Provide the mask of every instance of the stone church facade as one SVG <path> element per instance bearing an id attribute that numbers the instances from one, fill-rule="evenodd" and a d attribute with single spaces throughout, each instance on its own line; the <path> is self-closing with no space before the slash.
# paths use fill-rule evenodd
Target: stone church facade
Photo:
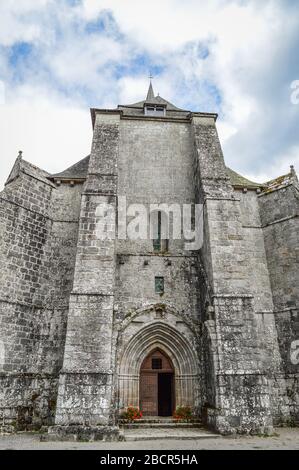
<path id="1" fill-rule="evenodd" d="M 171 415 L 177 406 L 190 406 L 208 427 L 222 433 L 269 433 L 274 425 L 299 424 L 298 211 L 298 181 L 294 168 L 288 174 L 264 184 L 251 182 L 226 167 L 215 124 L 218 115 L 181 110 L 154 93 L 151 84 L 146 99 L 142 102 L 113 109 L 92 109 L 93 138 L 91 155 L 59 174 L 51 175 L 25 161 L 20 153 L 0 197 L 0 422 L 3 430 L 32 429 L 48 426 L 62 434 L 73 428 L 98 428 L 107 434 L 116 433 L 120 413 L 129 405 L 140 407 L 146 416 Z M 135 240 L 115 238 L 100 239 L 97 235 L 99 219 L 96 208 L 106 203 L 117 212 L 119 201 L 124 195 L 128 204 L 203 204 L 203 244 L 200 250 L 186 250 L 183 240 Z M 116 215 L 109 228 L 118 231 Z"/>

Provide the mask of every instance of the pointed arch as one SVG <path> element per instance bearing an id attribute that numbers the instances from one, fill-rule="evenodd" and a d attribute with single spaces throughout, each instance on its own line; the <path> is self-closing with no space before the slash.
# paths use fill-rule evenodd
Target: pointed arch
<path id="1" fill-rule="evenodd" d="M 120 359 L 118 377 L 119 403 L 120 409 L 130 405 L 138 406 L 139 402 L 139 384 L 140 370 L 143 360 L 156 348 L 164 352 L 171 359 L 175 372 L 175 392 L 177 405 L 188 405 L 198 409 L 200 392 L 199 387 L 199 378 L 200 374 L 199 367 L 199 361 L 197 354 L 192 345 L 182 334 L 173 327 L 166 323 L 161 321 L 156 321 L 144 327 L 132 337 L 125 347 Z"/>

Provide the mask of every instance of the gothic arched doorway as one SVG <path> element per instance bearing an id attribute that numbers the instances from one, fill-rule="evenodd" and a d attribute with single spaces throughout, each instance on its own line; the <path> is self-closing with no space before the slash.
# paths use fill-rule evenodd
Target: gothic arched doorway
<path id="1" fill-rule="evenodd" d="M 171 371 L 173 375 L 173 392 L 174 396 L 172 404 L 173 408 L 180 406 L 190 406 L 197 414 L 201 407 L 199 358 L 194 348 L 191 333 L 187 341 L 184 334 L 183 334 L 172 326 L 163 321 L 153 321 L 142 328 L 136 333 L 131 335 L 120 353 L 118 379 L 118 407 L 121 412 L 129 406 L 140 407 L 140 375 L 143 364 L 146 358 L 153 352 L 159 350 L 171 362 Z"/>
<path id="2" fill-rule="evenodd" d="M 170 359 L 159 349 L 154 349 L 144 360 L 140 369 L 140 408 L 145 416 L 171 416 L 175 407 L 175 392 L 174 388 L 175 384 L 174 377 L 174 368 Z"/>

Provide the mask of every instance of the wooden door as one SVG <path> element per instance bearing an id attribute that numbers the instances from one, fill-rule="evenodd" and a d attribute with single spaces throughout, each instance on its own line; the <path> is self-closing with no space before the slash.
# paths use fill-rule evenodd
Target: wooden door
<path id="1" fill-rule="evenodd" d="M 174 373 L 174 369 L 171 361 L 163 352 L 158 349 L 154 349 L 143 361 L 140 371 L 140 388 L 139 392 L 140 402 L 140 408 L 144 416 L 170 416 L 175 408 Z"/>
<path id="2" fill-rule="evenodd" d="M 141 372 L 140 381 L 140 408 L 144 416 L 158 416 L 158 378 L 156 373 Z"/>

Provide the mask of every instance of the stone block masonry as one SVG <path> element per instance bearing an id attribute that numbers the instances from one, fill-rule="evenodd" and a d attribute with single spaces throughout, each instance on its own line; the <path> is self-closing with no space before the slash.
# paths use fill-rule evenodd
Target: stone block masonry
<path id="1" fill-rule="evenodd" d="M 81 206 L 78 244 L 73 288 L 69 313 L 63 367 L 60 376 L 56 420 L 56 425 L 85 424 L 93 426 L 99 424 L 106 425 L 114 422 L 111 412 L 113 391 L 112 370 L 113 363 L 111 347 L 114 299 L 115 265 L 115 239 L 100 240 L 96 233 L 96 213 L 98 205 L 108 203 L 116 207 L 117 185 L 117 162 L 119 139 L 119 115 L 103 115 L 99 115 L 96 120 L 92 150 Z"/>
<path id="2" fill-rule="evenodd" d="M 50 175 L 18 157 L 0 199 L 0 422 L 3 430 L 12 431 L 49 426 L 49 439 L 94 439 L 115 440 L 119 438 L 119 419 L 126 408 L 146 403 L 146 413 L 173 413 L 177 407 L 190 406 L 194 415 L 212 429 L 223 434 L 240 433 L 271 434 L 274 425 L 295 424 L 299 421 L 298 363 L 293 345 L 299 344 L 298 313 L 298 180 L 294 172 L 262 185 L 250 181 L 226 167 L 215 123 L 217 115 L 179 109 L 161 97 L 154 97 L 152 88 L 145 101 L 111 110 L 91 109 L 94 134 L 90 155 L 58 175 Z M 187 251 L 183 239 L 163 241 L 157 249 L 152 239 L 118 239 L 118 209 L 125 196 L 127 205 L 141 204 L 148 210 L 151 204 L 203 204 L 203 246 L 197 251 Z M 100 239 L 98 229 L 104 223 L 98 209 L 109 206 L 114 210 L 108 229 L 110 237 Z M 165 369 L 156 369 L 162 356 Z"/>
<path id="3" fill-rule="evenodd" d="M 62 364 L 66 325 L 70 290 L 72 286 L 79 210 L 80 191 L 76 188 L 56 188 L 54 184 L 47 179 L 47 174 L 18 158 L 13 173 L 14 178 L 10 179 L 0 197 L 0 348 L 1 352 L 0 371 L 1 386 L 0 407 L 0 419 L 4 430 L 23 429 L 32 429 L 53 423 L 56 408 L 58 381 L 58 373 Z M 67 208 L 57 208 L 57 200 L 71 201 L 72 209 L 71 219 Z"/>
<path id="4" fill-rule="evenodd" d="M 282 362 L 281 372 L 273 380 L 273 391 L 275 398 L 275 422 L 299 423 L 299 397 L 298 364 L 293 363 L 291 359 L 291 345 L 299 339 L 299 232 L 298 225 L 299 203 L 299 186 L 297 182 L 258 197 L 267 258 L 269 277 L 272 289 L 275 321 L 280 355 Z"/>

